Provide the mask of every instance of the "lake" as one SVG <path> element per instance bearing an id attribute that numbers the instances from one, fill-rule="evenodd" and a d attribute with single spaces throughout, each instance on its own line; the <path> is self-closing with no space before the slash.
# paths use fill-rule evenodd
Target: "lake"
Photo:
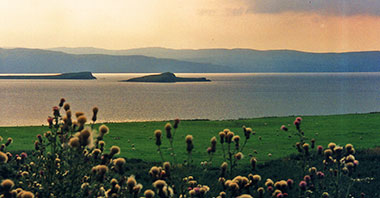
<path id="1" fill-rule="evenodd" d="M 380 111 L 380 73 L 250 73 L 248 74 L 175 74 L 180 77 L 206 77 L 213 82 L 169 83 L 145 83 L 123 82 L 118 81 L 148 74 L 93 74 L 99 79 L 95 80 L 0 80 L 0 126 L 19 125 L 37 125 L 46 124 L 46 117 L 51 115 L 52 107 L 57 105 L 62 96 L 71 105 L 73 112 L 82 111 L 90 118 L 92 114 L 91 110 L 94 105 L 100 108 L 98 117 L 100 122 L 114 122 L 179 119 L 210 119 L 214 120 L 294 115 L 318 115 L 373 112 Z"/>

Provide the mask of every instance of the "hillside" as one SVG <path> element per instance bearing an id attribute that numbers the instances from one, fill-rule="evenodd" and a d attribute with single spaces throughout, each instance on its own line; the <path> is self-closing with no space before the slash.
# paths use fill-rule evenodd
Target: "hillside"
<path id="1" fill-rule="evenodd" d="M 96 48 L 54 48 L 53 50 L 76 54 L 95 54 L 130 55 L 141 55 L 159 58 L 166 58 L 194 62 L 228 66 L 233 68 L 235 72 L 322 72 L 380 72 L 380 51 L 351 52 L 341 53 L 313 53 L 288 50 L 269 50 L 265 51 L 246 49 L 211 49 L 189 50 L 187 49 L 179 50 L 163 48 L 142 48 L 126 50 L 108 50 Z"/>
<path id="2" fill-rule="evenodd" d="M 95 73 L 119 72 L 144 73 L 159 73 L 168 71 L 180 73 L 224 72 L 232 72 L 236 71 L 229 67 L 210 64 L 198 63 L 170 59 L 166 59 L 142 56 L 142 55 L 121 56 L 97 54 L 83 55 L 76 55 L 46 50 L 17 48 L 17 49 L 0 49 L 0 73 L 62 73 L 88 71 Z"/>

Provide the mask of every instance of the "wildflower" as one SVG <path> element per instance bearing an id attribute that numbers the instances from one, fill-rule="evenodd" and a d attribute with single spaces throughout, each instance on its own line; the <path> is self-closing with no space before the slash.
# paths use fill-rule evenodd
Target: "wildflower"
<path id="1" fill-rule="evenodd" d="M 347 144 L 346 143 L 345 148 L 347 151 L 348 152 L 352 150 L 353 149 L 353 145 L 351 144 Z"/>
<path id="2" fill-rule="evenodd" d="M 180 122 L 180 120 L 178 118 L 174 120 L 174 124 L 173 128 L 176 129 L 177 129 Z"/>
<path id="3" fill-rule="evenodd" d="M 185 139 L 187 146 L 187 152 L 190 153 L 191 153 L 191 152 L 193 148 L 193 136 L 191 135 L 187 135 Z"/>
<path id="4" fill-rule="evenodd" d="M 327 149 L 324 151 L 324 155 L 327 157 L 331 156 L 333 152 L 332 151 L 331 149 Z"/>
<path id="5" fill-rule="evenodd" d="M 328 198 L 329 197 L 329 193 L 325 192 L 322 193 L 322 198 Z"/>
<path id="6" fill-rule="evenodd" d="M 290 190 L 293 186 L 294 182 L 292 179 L 289 179 L 285 182 L 287 182 L 287 186 L 289 187 Z"/>
<path id="7" fill-rule="evenodd" d="M 284 125 L 283 125 L 279 128 L 284 131 L 288 131 L 288 128 Z"/>
<path id="8" fill-rule="evenodd" d="M 234 156 L 236 160 L 240 160 L 245 156 L 240 152 L 239 152 L 234 155 Z"/>
<path id="9" fill-rule="evenodd" d="M 96 175 L 97 174 L 101 176 L 104 176 L 108 171 L 108 167 L 104 165 L 99 165 L 95 166 Z"/>
<path id="10" fill-rule="evenodd" d="M 274 183 L 273 180 L 272 180 L 268 178 L 265 183 L 265 186 L 273 186 Z"/>
<path id="11" fill-rule="evenodd" d="M 332 150 L 334 150 L 334 154 L 335 153 L 338 155 L 342 154 L 343 150 L 343 147 L 337 146 Z"/>
<path id="12" fill-rule="evenodd" d="M 253 170 L 255 170 L 257 162 L 257 161 L 255 157 L 253 157 L 250 159 L 250 163 Z"/>
<path id="13" fill-rule="evenodd" d="M 33 193 L 29 191 L 22 191 L 21 198 L 34 198 L 35 197 Z"/>
<path id="14" fill-rule="evenodd" d="M 97 114 L 99 110 L 98 107 L 93 107 L 92 111 L 93 111 L 92 121 L 95 122 L 97 119 Z"/>
<path id="15" fill-rule="evenodd" d="M 307 190 L 306 189 L 307 183 L 305 181 L 301 181 L 299 184 L 300 189 L 303 191 Z"/>
<path id="16" fill-rule="evenodd" d="M 230 131 L 228 131 L 226 135 L 225 141 L 227 142 L 225 143 L 231 143 L 232 139 L 234 135 L 234 133 Z"/>
<path id="17" fill-rule="evenodd" d="M 131 175 L 132 176 L 128 177 L 127 182 L 127 187 L 129 191 L 132 191 L 134 186 L 137 184 L 136 179 L 135 181 L 135 176 Z"/>
<path id="18" fill-rule="evenodd" d="M 156 145 L 159 146 L 161 145 L 161 138 L 162 134 L 161 130 L 156 130 L 155 132 L 154 130 L 154 135 L 156 139 Z"/>
<path id="19" fill-rule="evenodd" d="M 109 128 L 105 125 L 101 125 L 99 128 L 99 136 L 102 137 L 109 132 Z"/>
<path id="20" fill-rule="evenodd" d="M 272 153 L 268 153 L 268 157 L 272 157 Z"/>
<path id="21" fill-rule="evenodd" d="M 332 142 L 328 144 L 328 148 L 329 148 L 333 151 L 336 146 L 336 144 Z"/>
<path id="22" fill-rule="evenodd" d="M 47 121 L 49 125 L 49 127 L 52 127 L 53 123 L 53 118 L 49 116 L 47 119 Z"/>
<path id="23" fill-rule="evenodd" d="M 319 179 L 323 179 L 325 175 L 324 174 L 324 173 L 320 171 L 319 170 L 316 174 Z"/>
<path id="24" fill-rule="evenodd" d="M 143 187 L 142 184 L 136 184 L 138 185 L 134 186 L 132 190 L 136 197 L 138 195 Z"/>
<path id="25" fill-rule="evenodd" d="M 253 175 L 251 179 L 253 184 L 257 185 L 256 184 L 260 181 L 261 181 L 261 176 L 256 174 L 257 175 Z"/>
<path id="26" fill-rule="evenodd" d="M 87 118 L 83 115 L 82 115 L 77 118 L 77 122 L 81 125 L 83 125 L 87 122 Z"/>
<path id="27" fill-rule="evenodd" d="M 157 180 L 153 183 L 153 187 L 160 190 L 160 189 L 164 189 L 162 188 L 167 185 L 165 181 L 163 180 Z"/>
<path id="28" fill-rule="evenodd" d="M 304 177 L 304 181 L 309 182 L 311 179 L 310 175 L 305 175 Z"/>
<path id="29" fill-rule="evenodd" d="M 145 191 L 144 194 L 145 198 L 153 198 L 155 195 L 154 191 L 153 191 L 149 189 Z"/>
<path id="30" fill-rule="evenodd" d="M 220 142 L 222 145 L 224 143 L 226 134 L 223 132 L 219 132 Z"/>
<path id="31" fill-rule="evenodd" d="M 311 148 L 314 149 L 315 147 L 315 139 L 313 139 L 315 138 L 311 139 Z"/>
<path id="32" fill-rule="evenodd" d="M 5 146 L 9 146 L 13 141 L 13 139 L 9 137 L 7 140 L 7 143 L 6 141 Z"/>
<path id="33" fill-rule="evenodd" d="M 310 145 L 308 143 L 304 143 L 303 145 L 303 149 L 304 149 L 306 155 L 310 154 L 309 153 L 309 149 Z"/>
<path id="34" fill-rule="evenodd" d="M 259 197 L 263 197 L 265 191 L 263 187 L 259 187 L 257 190 L 257 191 L 259 195 Z"/>
<path id="35" fill-rule="evenodd" d="M 253 131 L 251 128 L 245 128 L 244 133 L 244 134 L 247 140 L 248 139 L 249 139 L 251 134 L 253 134 L 252 130 Z"/>
<path id="36" fill-rule="evenodd" d="M 111 156 L 116 155 L 120 153 L 120 147 L 116 146 L 112 146 L 110 149 L 110 154 Z"/>
<path id="37" fill-rule="evenodd" d="M 232 140 L 235 144 L 236 151 L 237 150 L 239 150 L 239 146 L 240 136 L 238 135 L 234 135 L 236 136 L 233 136 Z"/>
<path id="38" fill-rule="evenodd" d="M 323 148 L 320 144 L 317 148 L 317 151 L 319 155 L 321 155 L 323 150 Z"/>
<path id="39" fill-rule="evenodd" d="M 243 194 L 237 197 L 238 198 L 253 198 L 251 195 L 247 194 Z"/>
<path id="40" fill-rule="evenodd" d="M 68 111 L 70 109 L 70 105 L 67 103 L 65 103 L 63 107 L 65 111 Z"/>
<path id="41" fill-rule="evenodd" d="M 301 129 L 300 128 L 301 121 L 296 119 L 293 123 L 296 127 L 297 129 Z"/>
<path id="42" fill-rule="evenodd" d="M 215 153 L 214 152 L 216 151 L 216 147 L 217 141 L 215 136 L 213 137 L 212 137 L 210 141 L 211 145 L 211 146 L 210 149 L 211 147 L 211 152 Z"/>
<path id="43" fill-rule="evenodd" d="M 165 126 L 166 133 L 166 137 L 169 139 L 173 138 L 172 137 L 172 132 L 171 131 L 172 127 L 170 123 L 167 123 Z"/>
<path id="44" fill-rule="evenodd" d="M 14 183 L 13 181 L 9 179 L 6 179 L 2 181 L 0 185 L 4 191 L 8 192 L 9 191 L 14 187 Z"/>
<path id="45" fill-rule="evenodd" d="M 59 109 L 57 106 L 55 106 L 51 109 L 53 109 L 53 114 L 55 117 L 59 117 L 60 116 Z"/>
<path id="46" fill-rule="evenodd" d="M 4 153 L 0 151 L 0 163 L 7 163 L 8 159 L 8 156 Z"/>

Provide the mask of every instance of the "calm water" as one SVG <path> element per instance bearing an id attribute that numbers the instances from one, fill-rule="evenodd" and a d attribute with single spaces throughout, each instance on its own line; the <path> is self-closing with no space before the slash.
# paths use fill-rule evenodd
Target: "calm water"
<path id="1" fill-rule="evenodd" d="M 168 84 L 152 83 L 134 83 L 118 82 L 118 80 L 125 79 L 146 74 L 94 74 L 99 80 L 0 80 L 0 125 L 39 125 L 45 123 L 47 116 L 51 114 L 51 107 L 57 105 L 60 98 L 64 97 L 71 105 L 73 111 L 84 111 L 90 118 L 92 106 L 99 106 L 99 121 L 127 121 L 162 120 L 178 118 L 185 119 L 231 119 L 270 116 L 359 113 L 380 111 L 380 73 L 320 73 L 318 74 L 177 74 L 177 76 L 184 76 L 195 77 L 204 76 L 212 80 L 212 82 L 201 82 Z"/>

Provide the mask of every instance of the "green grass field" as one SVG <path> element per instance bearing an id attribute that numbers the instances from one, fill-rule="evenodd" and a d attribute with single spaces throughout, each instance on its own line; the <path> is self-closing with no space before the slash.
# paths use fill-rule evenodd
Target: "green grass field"
<path id="1" fill-rule="evenodd" d="M 219 142 L 218 132 L 226 128 L 241 136 L 241 145 L 244 141 L 244 135 L 241 127 L 244 125 L 253 129 L 256 133 L 248 142 L 243 152 L 246 156 L 253 155 L 261 162 L 283 157 L 296 152 L 296 150 L 293 145 L 298 141 L 298 137 L 294 136 L 295 130 L 293 123 L 295 117 L 271 117 L 267 118 L 261 118 L 242 120 L 208 121 L 181 121 L 178 129 L 175 134 L 174 147 L 179 162 L 186 158 L 186 145 L 184 140 L 186 135 L 191 134 L 194 138 L 193 160 L 197 163 L 204 160 L 208 160 L 208 156 L 206 150 L 209 145 L 210 137 L 217 136 Z M 364 148 L 371 148 L 376 146 L 380 146 L 380 113 L 375 113 L 371 114 L 356 114 L 321 116 L 304 116 L 301 127 L 309 139 L 316 138 L 316 145 L 321 145 L 325 148 L 330 141 L 342 145 L 349 143 L 353 144 L 357 149 Z M 164 126 L 167 122 L 133 122 L 131 123 L 111 123 L 105 124 L 110 128 L 110 132 L 105 138 L 107 148 L 113 145 L 118 145 L 121 149 L 121 156 L 129 158 L 138 158 L 147 161 L 162 161 L 157 153 L 157 147 L 153 135 L 154 130 L 159 129 L 163 131 L 163 141 L 162 148 L 165 160 L 171 160 L 169 148 L 169 142 L 165 137 Z M 34 127 L 0 127 L 0 135 L 4 138 L 3 142 L 9 137 L 13 138 L 14 142 L 8 149 L 13 151 L 32 150 L 36 135 L 48 131 L 47 127 Z M 219 164 L 223 161 L 221 147 L 218 141 L 216 154 L 214 156 L 214 163 Z M 280 125 L 289 125 L 289 132 L 280 131 Z M 268 157 L 268 153 L 272 153 L 272 157 Z M 243 160 L 249 160 L 248 156 Z M 133 144 L 135 149 L 131 149 Z"/>

